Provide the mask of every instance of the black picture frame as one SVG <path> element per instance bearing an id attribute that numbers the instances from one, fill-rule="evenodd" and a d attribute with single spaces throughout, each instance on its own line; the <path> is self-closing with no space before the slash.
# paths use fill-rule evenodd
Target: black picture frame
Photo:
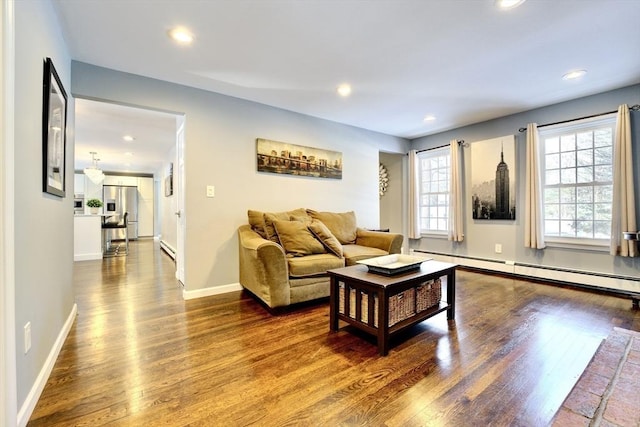
<path id="1" fill-rule="evenodd" d="M 42 126 L 43 148 L 43 192 L 64 198 L 66 194 L 66 133 L 67 111 L 67 95 L 51 59 L 47 57 L 44 62 L 43 91 L 43 107 Z"/>

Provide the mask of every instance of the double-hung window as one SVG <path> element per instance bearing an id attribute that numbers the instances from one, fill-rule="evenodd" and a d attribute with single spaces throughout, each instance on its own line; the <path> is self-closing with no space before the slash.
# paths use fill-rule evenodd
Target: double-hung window
<path id="1" fill-rule="evenodd" d="M 545 240 L 550 243 L 570 243 L 607 246 L 609 242 L 611 229 L 613 171 L 613 147 L 615 131 L 615 114 L 612 114 L 539 129 L 542 174 L 544 230 Z"/>
<path id="2" fill-rule="evenodd" d="M 451 169 L 450 166 L 450 151 L 448 147 L 418 152 L 419 209 L 420 229 L 421 234 L 446 234 L 448 230 L 449 202 L 449 185 Z"/>

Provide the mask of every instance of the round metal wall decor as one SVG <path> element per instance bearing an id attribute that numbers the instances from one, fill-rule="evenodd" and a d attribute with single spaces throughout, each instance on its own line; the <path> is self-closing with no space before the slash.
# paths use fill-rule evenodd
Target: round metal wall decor
<path id="1" fill-rule="evenodd" d="M 379 165 L 379 195 L 382 196 L 384 195 L 388 188 L 388 180 L 389 182 L 388 172 L 385 166 L 381 163 Z"/>

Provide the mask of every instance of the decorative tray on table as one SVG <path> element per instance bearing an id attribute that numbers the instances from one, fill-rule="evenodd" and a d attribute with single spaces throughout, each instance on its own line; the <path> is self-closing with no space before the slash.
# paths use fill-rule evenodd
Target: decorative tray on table
<path id="1" fill-rule="evenodd" d="M 359 261 L 357 263 L 365 265 L 368 267 L 369 272 L 390 276 L 404 273 L 419 269 L 422 263 L 431 259 L 431 258 L 400 254 L 392 254 Z"/>

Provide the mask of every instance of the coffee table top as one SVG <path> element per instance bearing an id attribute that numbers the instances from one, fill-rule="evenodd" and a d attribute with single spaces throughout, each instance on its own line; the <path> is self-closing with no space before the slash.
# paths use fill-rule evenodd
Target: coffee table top
<path id="1" fill-rule="evenodd" d="M 390 276 L 369 272 L 366 265 L 357 265 L 329 270 L 329 274 L 340 278 L 363 281 L 375 285 L 384 287 L 400 283 L 438 273 L 444 273 L 446 270 L 455 269 L 456 264 L 449 263 L 432 260 L 429 260 L 422 263 L 419 269 L 401 274 Z"/>

